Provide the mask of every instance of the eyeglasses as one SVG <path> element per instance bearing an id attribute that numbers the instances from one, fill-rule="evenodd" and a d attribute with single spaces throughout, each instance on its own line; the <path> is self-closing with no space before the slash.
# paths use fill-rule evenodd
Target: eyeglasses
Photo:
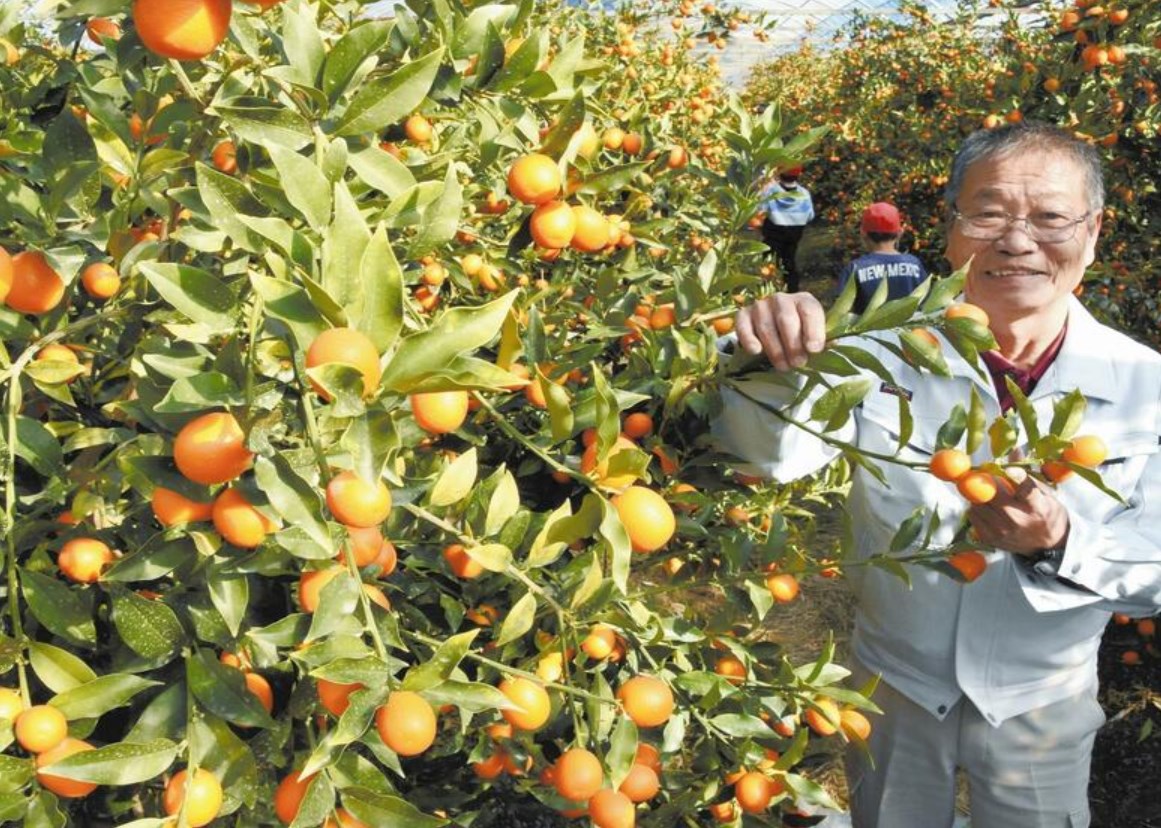
<path id="1" fill-rule="evenodd" d="M 1039 243 L 1056 244 L 1071 240 L 1075 236 L 1077 227 L 1091 216 L 1090 211 L 1077 218 L 1054 212 L 1041 212 L 1026 216 L 1015 216 L 1005 211 L 987 210 L 972 214 L 964 214 L 957 209 L 953 211 L 954 219 L 960 222 L 962 234 L 968 238 L 985 241 L 994 241 L 1004 236 L 1012 224 L 1018 222 L 1023 224 L 1025 233 L 1033 240 Z"/>

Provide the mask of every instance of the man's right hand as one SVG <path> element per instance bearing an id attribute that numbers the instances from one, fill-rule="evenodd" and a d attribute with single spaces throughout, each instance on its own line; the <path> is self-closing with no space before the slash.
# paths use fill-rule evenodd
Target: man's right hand
<path id="1" fill-rule="evenodd" d="M 738 341 L 743 350 L 754 355 L 764 353 L 774 368 L 779 371 L 787 371 L 805 365 L 810 355 L 822 352 L 826 344 L 825 312 L 820 302 L 810 292 L 776 293 L 740 310 L 736 318 L 736 330 Z"/>

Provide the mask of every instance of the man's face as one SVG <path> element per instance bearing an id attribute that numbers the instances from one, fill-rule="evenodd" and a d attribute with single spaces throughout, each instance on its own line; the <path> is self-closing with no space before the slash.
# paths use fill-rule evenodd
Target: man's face
<path id="1" fill-rule="evenodd" d="M 1100 212 L 1077 225 L 1074 237 L 1061 243 L 1036 242 L 1028 235 L 1024 222 L 1011 222 L 1001 237 L 990 242 L 965 237 L 962 220 L 954 220 L 949 235 L 946 258 L 957 269 L 974 256 L 965 287 L 965 298 L 986 310 L 992 319 L 1000 321 L 1036 313 L 1062 302 L 1082 280 L 1085 269 L 1094 259 L 1100 224 Z M 1079 218 L 1089 210 L 1083 171 L 1073 160 L 1042 151 L 1027 151 L 979 161 L 967 169 L 956 208 L 966 216 L 998 210 L 1019 217 L 1050 213 Z"/>

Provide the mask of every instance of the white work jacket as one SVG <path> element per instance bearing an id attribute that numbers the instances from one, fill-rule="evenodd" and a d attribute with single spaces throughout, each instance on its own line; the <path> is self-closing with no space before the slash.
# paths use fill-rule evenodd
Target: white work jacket
<path id="1" fill-rule="evenodd" d="M 1030 395 L 1043 433 L 1052 421 L 1052 403 L 1076 388 L 1088 399 L 1080 434 L 1099 434 L 1110 450 L 1099 471 L 1107 485 L 1125 498 L 1123 505 L 1075 475 L 1058 486 L 1056 494 L 1069 512 L 1070 532 L 1058 576 L 1042 575 L 1017 556 L 1001 551 L 989 552 L 986 572 L 973 583 L 963 584 L 930 568 L 910 564 L 911 585 L 876 566 L 847 567 L 858 597 L 853 644 L 855 657 L 941 720 L 965 694 L 993 725 L 1096 685 L 1096 654 L 1111 612 L 1154 614 L 1161 604 L 1161 355 L 1098 323 L 1076 299 L 1071 299 L 1067 332 L 1059 354 Z M 957 402 L 967 406 L 974 384 L 986 404 L 989 423 L 1001 411 L 988 375 L 981 377 L 944 341 L 943 347 L 952 375 L 949 379 L 917 371 L 871 340 L 861 342 L 896 378 L 894 387 L 873 376 L 874 388 L 835 437 L 869 451 L 893 455 L 899 442 L 898 394 L 910 394 L 915 431 L 899 458 L 923 462 L 933 453 L 939 428 Z M 770 372 L 745 378 L 738 390 L 723 388 L 723 411 L 710 428 L 719 447 L 747 462 L 747 471 L 785 482 L 816 472 L 835 458 L 839 451 L 748 401 L 747 397 L 781 407 L 794 397 L 793 391 L 772 382 Z M 854 471 L 849 501 L 858 558 L 886 552 L 897 529 L 919 504 L 939 511 L 941 522 L 932 544 L 948 545 L 968 505 L 952 484 L 903 466 L 879 462 L 886 486 L 862 469 Z M 787 413 L 798 421 L 807 421 L 812 399 Z M 972 459 L 978 464 L 992 459 L 986 442 Z"/>

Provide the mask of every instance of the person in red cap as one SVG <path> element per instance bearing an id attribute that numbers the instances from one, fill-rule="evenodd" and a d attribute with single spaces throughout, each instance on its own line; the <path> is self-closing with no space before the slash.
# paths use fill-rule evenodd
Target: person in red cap
<path id="1" fill-rule="evenodd" d="M 799 273 L 796 261 L 797 249 L 806 225 L 814 218 L 815 213 L 810 192 L 797 181 L 803 172 L 800 165 L 779 170 L 776 176 L 762 191 L 763 207 L 765 217 L 762 227 L 763 238 L 771 253 L 776 258 L 788 292 L 797 292 L 799 288 Z"/>
<path id="2" fill-rule="evenodd" d="M 887 299 L 906 297 L 927 278 L 927 270 L 918 257 L 898 251 L 898 243 L 903 227 L 902 217 L 895 206 L 886 202 L 876 202 L 864 209 L 861 221 L 861 237 L 866 253 L 848 264 L 839 275 L 839 293 L 853 277 L 856 283 L 856 295 L 853 311 L 863 313 L 881 282 L 886 281 L 888 285 Z"/>

